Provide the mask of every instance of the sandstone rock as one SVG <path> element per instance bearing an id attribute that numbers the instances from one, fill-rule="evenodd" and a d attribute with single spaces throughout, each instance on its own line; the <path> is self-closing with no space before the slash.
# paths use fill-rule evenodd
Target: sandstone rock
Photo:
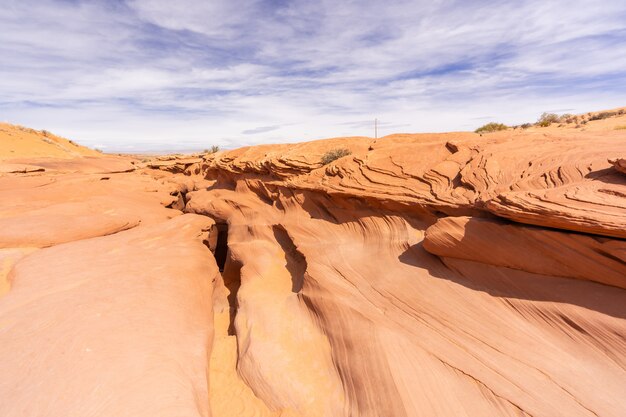
<path id="1" fill-rule="evenodd" d="M 40 166 L 24 164 L 10 164 L 2 163 L 0 166 L 0 174 L 5 173 L 25 173 L 42 172 L 46 169 Z"/>
<path id="2" fill-rule="evenodd" d="M 0 302 L 0 398 L 0 414 L 4 416 L 40 415 L 90 416 L 205 416 L 209 415 L 207 373 L 212 334 L 211 303 L 211 283 L 218 271 L 209 251 L 202 245 L 200 231 L 210 228 L 210 219 L 192 215 L 185 215 L 150 227 L 139 228 L 109 236 L 69 243 L 42 250 L 18 261 L 12 271 L 12 288 Z"/>
<path id="3" fill-rule="evenodd" d="M 616 158 L 614 159 L 609 159 L 609 162 L 613 164 L 616 170 L 623 173 L 626 173 L 626 159 L 622 158 Z"/>
<path id="4" fill-rule="evenodd" d="M 97 151 L 87 148 L 67 139 L 57 136 L 44 130 L 40 131 L 16 125 L 12 125 L 7 123 L 0 123 L 0 159 L 9 158 L 35 158 L 39 157 L 54 158 L 67 158 L 71 159 L 83 156 L 101 156 Z"/>
<path id="5" fill-rule="evenodd" d="M 163 415 L 313 417 L 330 416 L 623 416 L 626 408 L 622 393 L 626 360 L 626 249 L 624 245 L 626 178 L 607 160 L 623 153 L 623 132 L 603 130 L 536 129 L 495 133 L 481 137 L 472 133 L 397 135 L 381 138 L 340 138 L 306 143 L 249 147 L 197 157 L 173 156 L 152 159 L 145 168 L 130 157 L 29 158 L 8 163 L 32 163 L 46 168 L 45 172 L 0 175 L 0 308 L 0 415 Z M 323 165 L 324 153 L 347 148 L 351 154 Z"/>
<path id="6" fill-rule="evenodd" d="M 438 256 L 464 259 L 491 265 L 506 267 L 548 276 L 559 276 L 594 281 L 626 289 L 626 242 L 622 240 L 599 238 L 578 234 L 560 232 L 489 219 L 464 217 L 447 217 L 439 220 L 426 230 L 423 247 L 429 252 Z"/>

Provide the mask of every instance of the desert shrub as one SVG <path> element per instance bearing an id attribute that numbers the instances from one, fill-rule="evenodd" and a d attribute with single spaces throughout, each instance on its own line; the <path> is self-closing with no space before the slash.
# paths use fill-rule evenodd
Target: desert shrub
<path id="1" fill-rule="evenodd" d="M 525 123 L 519 126 L 523 129 L 527 129 L 533 126 L 532 125 L 531 123 Z"/>
<path id="2" fill-rule="evenodd" d="M 96 148 L 95 151 L 99 153 L 103 153 L 103 150 L 101 149 Z"/>
<path id="3" fill-rule="evenodd" d="M 212 154 L 216 153 L 220 150 L 219 146 L 215 145 L 212 146 L 212 147 L 208 149 L 204 149 L 203 153 Z"/>
<path id="4" fill-rule="evenodd" d="M 541 127 L 547 127 L 551 125 L 553 123 L 555 123 L 559 121 L 559 117 L 557 114 L 544 112 L 539 118 L 536 124 L 537 125 Z"/>
<path id="5" fill-rule="evenodd" d="M 34 134 L 36 134 L 39 132 L 35 130 L 34 129 L 25 127 L 20 125 L 17 125 L 17 128 L 22 131 Z"/>
<path id="6" fill-rule="evenodd" d="M 475 133 L 487 133 L 499 131 L 508 129 L 509 128 L 505 125 L 500 123 L 491 122 L 480 127 L 475 130 Z"/>
<path id="7" fill-rule="evenodd" d="M 617 126 L 613 129 L 616 130 L 626 130 L 626 125 L 620 125 L 618 126 Z"/>
<path id="8" fill-rule="evenodd" d="M 589 119 L 590 121 L 601 120 L 614 116 L 618 115 L 620 113 L 616 112 L 601 112 L 594 115 L 592 115 Z"/>
<path id="9" fill-rule="evenodd" d="M 349 149 L 341 148 L 336 148 L 338 149 L 333 149 L 329 151 L 328 151 L 322 156 L 321 161 L 323 165 L 326 165 L 338 159 L 351 154 L 351 152 Z"/>
<path id="10" fill-rule="evenodd" d="M 569 123 L 567 124 L 574 122 L 576 116 L 568 113 L 567 113 L 560 116 L 558 121 L 561 123 Z"/>

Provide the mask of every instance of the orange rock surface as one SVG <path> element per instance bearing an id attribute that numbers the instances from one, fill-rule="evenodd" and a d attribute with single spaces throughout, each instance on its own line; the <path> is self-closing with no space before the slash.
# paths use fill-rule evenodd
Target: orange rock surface
<path id="1" fill-rule="evenodd" d="M 28 153 L 0 160 L 0 415 L 5 416 L 342 416 L 623 416 L 626 412 L 626 178 L 621 169 L 626 147 L 625 115 L 617 115 L 583 125 L 510 130 L 481 136 L 473 133 L 394 135 L 383 138 L 341 138 L 295 144 L 257 146 L 205 155 L 155 158 L 144 164 L 130 157 Z M 350 154 L 323 165 L 326 151 L 348 149 Z"/>

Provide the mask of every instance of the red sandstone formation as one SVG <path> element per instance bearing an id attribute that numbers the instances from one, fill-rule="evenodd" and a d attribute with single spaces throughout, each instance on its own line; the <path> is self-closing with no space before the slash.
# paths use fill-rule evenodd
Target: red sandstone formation
<path id="1" fill-rule="evenodd" d="M 616 158 L 608 161 L 612 163 L 617 171 L 621 172 L 626 174 L 626 159 L 622 158 Z"/>
<path id="2" fill-rule="evenodd" d="M 201 156 L 157 158 L 143 163 L 128 157 L 25 154 L 2 156 L 0 176 L 0 415 L 5 416 L 406 416 L 621 416 L 626 414 L 626 186 L 622 163 L 626 150 L 626 132 L 588 123 L 588 131 L 547 128 L 507 131 L 485 135 L 461 133 L 334 139 L 290 145 L 265 145 Z M 325 165 L 320 162 L 327 151 L 346 148 L 352 153 Z"/>

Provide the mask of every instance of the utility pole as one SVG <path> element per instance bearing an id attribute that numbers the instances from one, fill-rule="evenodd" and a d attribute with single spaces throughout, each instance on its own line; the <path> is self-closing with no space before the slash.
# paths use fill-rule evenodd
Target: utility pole
<path id="1" fill-rule="evenodd" d="M 378 135 L 378 127 L 377 129 L 378 120 L 376 117 L 374 122 L 375 134 L 375 139 L 377 139 Z"/>

